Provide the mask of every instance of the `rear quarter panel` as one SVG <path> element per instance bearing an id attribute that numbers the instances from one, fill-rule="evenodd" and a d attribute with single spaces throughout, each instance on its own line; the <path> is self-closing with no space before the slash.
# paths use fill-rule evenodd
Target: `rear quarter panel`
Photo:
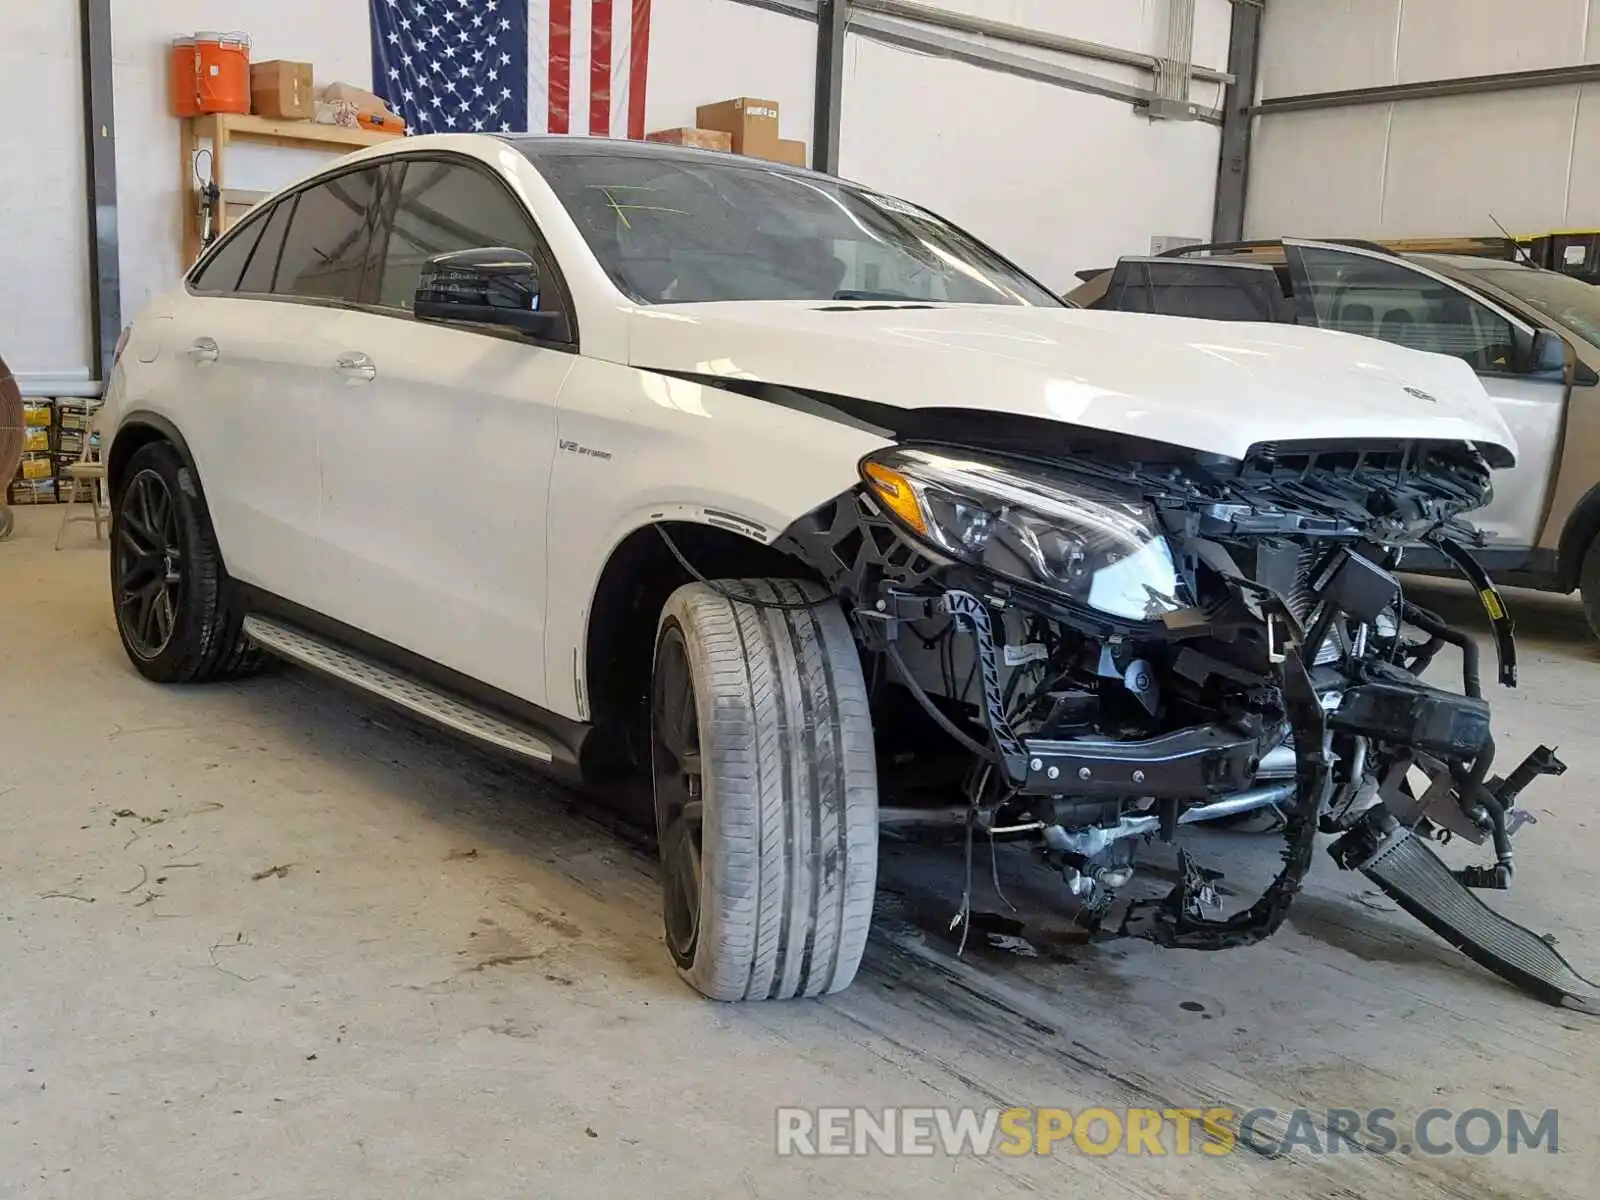
<path id="1" fill-rule="evenodd" d="M 103 454 L 107 457 L 130 417 L 136 420 L 142 412 L 168 419 L 182 431 L 188 408 L 173 373 L 178 313 L 188 297 L 181 286 L 156 297 L 132 322 L 127 343 L 109 381 L 100 418 Z"/>

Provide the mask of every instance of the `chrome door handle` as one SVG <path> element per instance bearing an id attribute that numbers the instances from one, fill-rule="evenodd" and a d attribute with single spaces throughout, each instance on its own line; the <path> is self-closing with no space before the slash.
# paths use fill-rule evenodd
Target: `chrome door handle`
<path id="1" fill-rule="evenodd" d="M 339 356 L 335 363 L 336 370 L 352 384 L 373 381 L 377 375 L 377 367 L 371 357 L 363 353 L 353 352 Z"/>
<path id="2" fill-rule="evenodd" d="M 219 358 L 220 352 L 218 344 L 213 338 L 203 337 L 197 339 L 187 352 L 190 358 L 197 362 L 216 362 Z"/>

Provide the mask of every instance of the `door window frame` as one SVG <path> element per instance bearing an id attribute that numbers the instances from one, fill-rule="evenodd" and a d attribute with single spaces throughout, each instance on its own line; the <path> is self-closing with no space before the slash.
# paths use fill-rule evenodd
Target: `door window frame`
<path id="1" fill-rule="evenodd" d="M 215 298 L 237 295 L 238 279 L 231 289 L 214 289 L 198 287 L 198 282 L 227 248 L 240 238 L 254 237 L 258 242 L 265 229 L 263 222 L 277 206 L 277 201 L 263 203 L 250 211 L 211 245 L 191 266 L 184 276 L 185 289 L 192 295 Z M 249 266 L 255 250 L 254 245 L 240 272 L 240 280 Z"/>
<path id="2" fill-rule="evenodd" d="M 226 244 L 250 227 L 260 225 L 281 205 L 293 204 L 297 210 L 300 197 L 307 192 L 352 174 L 371 171 L 379 176 L 372 203 L 367 210 L 365 219 L 370 222 L 373 216 L 373 208 L 383 197 L 383 175 L 388 159 L 359 161 L 312 177 L 260 204 L 231 229 L 191 268 L 184 281 L 186 291 L 192 296 L 215 299 L 232 298 L 287 303 L 352 310 L 361 308 L 373 265 L 373 248 L 377 243 L 377 235 L 369 244 L 356 300 L 295 295 L 281 292 L 242 292 L 235 284 L 234 290 L 217 292 L 197 288 L 195 283 L 211 260 Z M 297 211 L 291 211 L 284 245 L 293 234 Z M 283 248 L 279 246 L 280 268 Z M 257 236 L 264 232 L 264 226 L 257 231 Z M 277 270 L 273 282 L 275 288 Z"/>
<path id="3" fill-rule="evenodd" d="M 1296 303 L 1303 318 L 1308 315 L 1315 327 L 1322 328 L 1322 322 L 1316 317 L 1315 298 L 1308 291 L 1302 295 L 1301 284 L 1310 282 L 1301 278 L 1305 273 L 1294 252 L 1300 249 L 1310 249 L 1366 259 L 1412 272 L 1461 296 L 1467 303 L 1480 305 L 1510 324 L 1518 356 L 1518 370 L 1502 371 L 1472 368 L 1480 378 L 1539 379 L 1546 377 L 1527 369 L 1536 329 L 1511 309 L 1445 275 L 1403 257 L 1357 246 L 1306 239 L 1283 238 Z M 1380 342 L 1386 340 L 1365 334 Z"/>
<path id="4" fill-rule="evenodd" d="M 378 304 L 383 274 L 387 264 L 387 251 L 399 205 L 404 196 L 404 174 L 415 163 L 437 163 L 471 171 L 492 182 L 522 219 L 532 240 L 532 252 L 539 269 L 541 292 L 553 287 L 566 328 L 565 339 L 541 339 L 513 330 L 463 323 L 426 322 L 453 329 L 568 352 L 578 353 L 580 343 L 578 318 L 571 290 L 533 212 L 502 175 L 478 158 L 448 151 L 431 150 L 397 155 L 385 160 L 386 178 L 380 186 L 379 197 L 383 205 L 374 260 L 376 268 L 367 276 L 362 306 L 369 312 L 395 319 L 416 321 L 413 311 Z"/>
<path id="5" fill-rule="evenodd" d="M 492 181 L 525 221 L 541 276 L 541 290 L 553 284 L 566 325 L 566 339 L 540 339 L 513 330 L 468 324 L 445 324 L 447 328 L 577 354 L 580 345 L 579 322 L 571 289 L 532 211 L 501 174 L 478 158 L 450 151 L 430 150 L 366 159 L 315 176 L 259 205 L 232 227 L 185 274 L 184 289 L 193 297 L 213 299 L 239 299 L 297 304 L 364 312 L 393 319 L 415 321 L 412 311 L 379 305 L 377 301 L 397 207 L 403 193 L 405 170 L 415 162 L 435 162 L 471 170 Z M 196 282 L 223 248 L 241 236 L 261 237 L 265 222 L 281 204 L 297 205 L 302 194 L 348 175 L 367 170 L 378 175 L 366 220 L 376 220 L 356 300 L 299 296 L 278 292 L 243 292 L 237 289 L 214 291 L 197 287 Z M 291 211 L 285 241 L 293 235 L 296 213 Z"/>

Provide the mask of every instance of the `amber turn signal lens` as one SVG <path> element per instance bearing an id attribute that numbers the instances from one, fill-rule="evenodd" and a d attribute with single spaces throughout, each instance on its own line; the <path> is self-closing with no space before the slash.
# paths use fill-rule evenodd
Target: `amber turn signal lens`
<path id="1" fill-rule="evenodd" d="M 874 493 L 910 528 L 920 535 L 927 536 L 928 529 L 913 487 L 903 475 L 884 465 L 874 462 L 867 462 L 862 470 Z"/>

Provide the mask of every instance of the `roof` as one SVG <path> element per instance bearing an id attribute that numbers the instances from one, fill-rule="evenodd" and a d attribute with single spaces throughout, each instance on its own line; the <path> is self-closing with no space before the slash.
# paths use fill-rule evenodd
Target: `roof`
<path id="1" fill-rule="evenodd" d="M 498 135 L 499 140 L 515 148 L 536 164 L 543 160 L 577 156 L 597 156 L 644 159 L 691 164 L 717 164 L 757 169 L 795 176 L 812 177 L 822 174 L 805 168 L 737 154 L 657 142 L 567 135 L 511 135 Z M 833 176 L 823 176 L 841 183 L 848 182 Z"/>

